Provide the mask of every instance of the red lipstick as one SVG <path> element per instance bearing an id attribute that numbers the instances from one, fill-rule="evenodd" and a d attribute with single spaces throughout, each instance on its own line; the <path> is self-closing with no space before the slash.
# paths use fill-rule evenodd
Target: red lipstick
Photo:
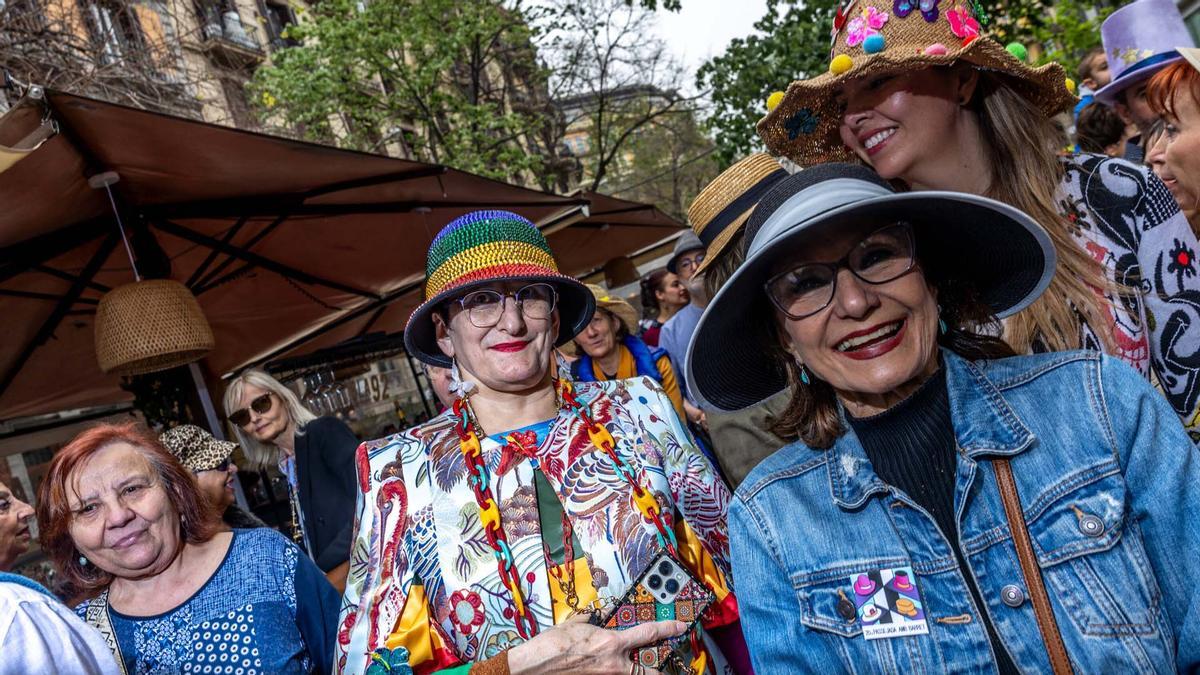
<path id="1" fill-rule="evenodd" d="M 895 349 L 904 338 L 908 321 L 903 320 L 895 334 L 881 341 L 870 343 L 842 351 L 833 348 L 838 354 L 854 360 L 869 360 L 883 355 Z M 869 334 L 893 322 L 889 322 L 875 325 L 869 328 L 851 333 L 843 337 L 837 344 L 853 338 Z"/>
<path id="2" fill-rule="evenodd" d="M 490 349 L 506 353 L 515 353 L 523 350 L 528 346 L 529 342 L 519 341 L 515 341 L 511 342 L 499 343 L 490 347 Z"/>

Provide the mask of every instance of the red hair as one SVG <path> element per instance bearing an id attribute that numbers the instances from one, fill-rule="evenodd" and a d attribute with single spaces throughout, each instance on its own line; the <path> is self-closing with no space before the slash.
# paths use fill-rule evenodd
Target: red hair
<path id="1" fill-rule="evenodd" d="M 154 434 L 136 422 L 121 424 L 99 424 L 80 433 L 53 457 L 48 472 L 38 488 L 37 515 L 41 545 L 60 572 L 71 582 L 89 591 L 105 587 L 113 580 L 112 575 L 91 564 L 85 566 L 79 563 L 80 554 L 69 532 L 73 516 L 69 503 L 73 474 L 102 449 L 117 443 L 126 443 L 137 448 L 154 470 L 179 518 L 182 538 L 187 543 L 202 543 L 212 538 L 216 531 L 216 524 L 191 472 L 186 469 L 162 445 Z"/>
<path id="2" fill-rule="evenodd" d="M 1161 70 L 1150 79 L 1146 89 L 1147 101 L 1156 114 L 1177 117 L 1175 105 L 1176 96 L 1185 91 L 1189 93 L 1196 104 L 1200 107 L 1200 72 L 1187 61 L 1178 61 Z"/>

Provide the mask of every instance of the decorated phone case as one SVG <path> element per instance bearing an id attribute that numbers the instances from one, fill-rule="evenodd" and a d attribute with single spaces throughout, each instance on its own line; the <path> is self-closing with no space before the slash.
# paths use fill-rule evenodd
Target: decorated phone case
<path id="1" fill-rule="evenodd" d="M 636 661 L 647 668 L 662 669 L 669 657 L 690 632 L 703 613 L 715 599 L 714 595 L 668 552 L 663 550 L 653 559 L 641 576 L 616 606 L 612 613 L 600 625 L 606 628 L 622 630 L 646 623 L 664 620 L 678 620 L 688 625 L 688 631 L 679 636 L 640 649 L 635 652 Z"/>

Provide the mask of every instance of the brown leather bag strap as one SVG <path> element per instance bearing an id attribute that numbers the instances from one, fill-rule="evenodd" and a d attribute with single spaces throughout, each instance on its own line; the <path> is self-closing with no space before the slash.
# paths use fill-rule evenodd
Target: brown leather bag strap
<path id="1" fill-rule="evenodd" d="M 1073 672 L 1044 584 L 1024 518 L 1019 496 L 1009 460 L 1005 458 L 992 459 L 999 489 L 1022 572 L 1034 611 L 1037 623 L 1055 675 L 1069 675 Z"/>

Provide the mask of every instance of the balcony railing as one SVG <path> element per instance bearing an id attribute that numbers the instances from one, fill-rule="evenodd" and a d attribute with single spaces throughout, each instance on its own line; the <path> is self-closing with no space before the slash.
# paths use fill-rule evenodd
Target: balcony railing
<path id="1" fill-rule="evenodd" d="M 256 36 L 256 29 L 242 22 L 237 12 L 231 10 L 219 14 L 215 7 L 201 13 L 200 35 L 202 44 L 207 52 L 215 58 L 223 61 L 230 65 L 245 66 L 261 61 L 266 56 Z"/>

